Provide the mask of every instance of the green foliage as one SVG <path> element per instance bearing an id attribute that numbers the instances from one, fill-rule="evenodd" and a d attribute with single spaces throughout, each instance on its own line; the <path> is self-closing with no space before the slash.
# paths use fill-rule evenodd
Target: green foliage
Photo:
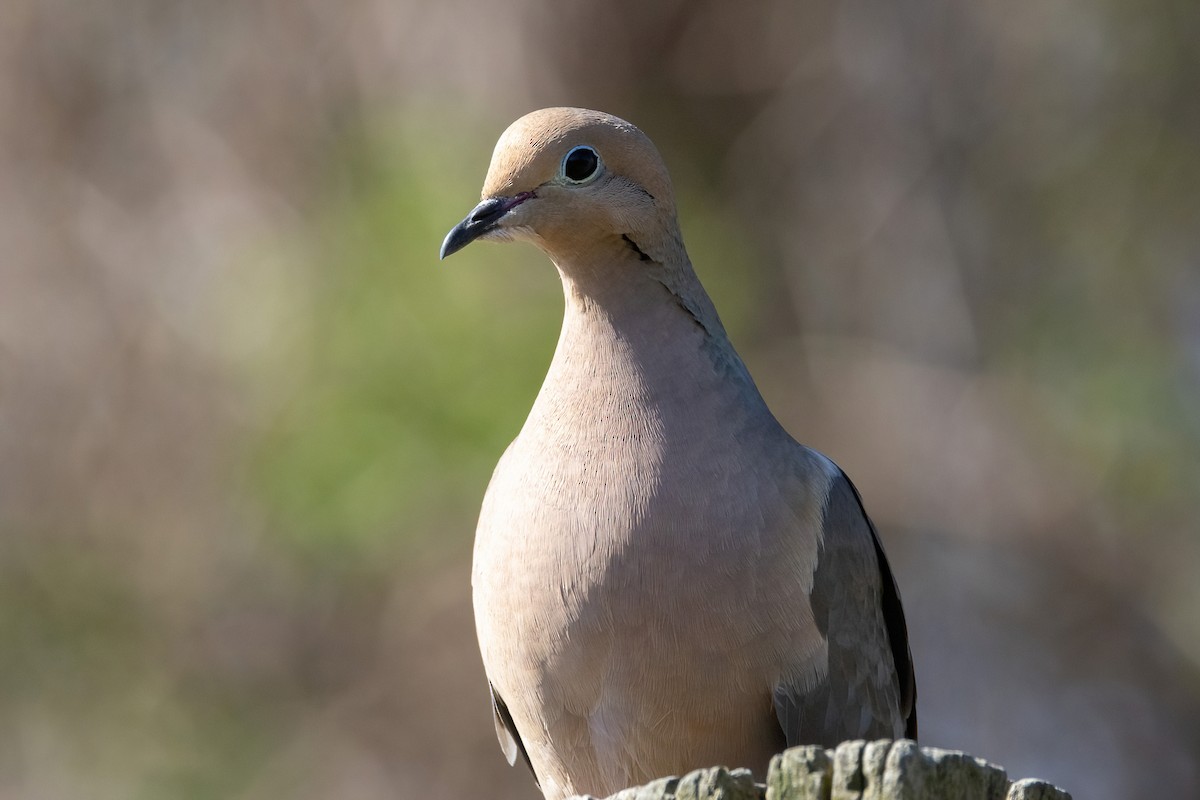
<path id="1" fill-rule="evenodd" d="M 289 716 L 281 703 L 268 702 L 288 689 L 254 684 L 235 674 L 215 676 L 178 669 L 178 641 L 142 597 L 123 560 L 112 553 L 56 542 L 38 541 L 38 546 L 7 549 L 0 589 L 0 651 L 0 713 L 36 732 L 61 731 L 54 750 L 29 757 L 51 758 L 64 790 L 91 791 L 80 784 L 85 780 L 129 792 L 120 796 L 192 798 L 196 800 L 224 797 L 247 780 L 280 738 Z M 118 796 L 107 791 L 93 796 Z"/>
<path id="2" fill-rule="evenodd" d="M 520 425 L 551 356 L 561 312 L 561 289 L 550 264 L 529 247 L 481 243 L 443 264 L 436 255 L 443 235 L 474 206 L 486 166 L 461 155 L 487 153 L 487 148 L 469 137 L 426 136 L 407 122 L 399 131 L 384 125 L 379 136 L 360 136 L 350 143 L 336 168 L 339 188 L 327 208 L 318 211 L 304 268 L 304 290 L 292 313 L 303 313 L 286 345 L 266 352 L 256 374 L 268 393 L 287 387 L 254 458 L 254 482 L 275 524 L 295 546 L 328 556 L 344 549 L 363 556 L 432 531 L 434 522 L 446 519 L 458 527 L 440 532 L 457 541 L 466 539 L 490 469 Z"/>

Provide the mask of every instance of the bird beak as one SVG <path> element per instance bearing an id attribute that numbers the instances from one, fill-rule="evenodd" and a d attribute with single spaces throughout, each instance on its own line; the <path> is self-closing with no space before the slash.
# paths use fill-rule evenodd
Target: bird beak
<path id="1" fill-rule="evenodd" d="M 440 260 L 458 251 L 496 227 L 502 217 L 515 207 L 536 196 L 533 192 L 522 192 L 511 197 L 495 197 L 484 200 L 473 209 L 464 220 L 452 228 L 444 239 L 440 251 Z"/>

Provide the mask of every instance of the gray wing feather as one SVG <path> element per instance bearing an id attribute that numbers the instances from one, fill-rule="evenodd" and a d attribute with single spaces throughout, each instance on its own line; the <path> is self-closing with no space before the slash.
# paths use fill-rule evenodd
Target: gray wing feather
<path id="1" fill-rule="evenodd" d="M 522 757 L 534 776 L 535 783 L 540 784 L 522 740 L 519 735 L 511 715 L 506 705 L 496 692 L 494 686 L 489 682 L 489 688 L 492 704 L 496 734 L 505 757 L 510 765 L 515 765 L 518 754 Z"/>
<path id="2" fill-rule="evenodd" d="M 832 746 L 846 739 L 916 737 L 915 684 L 903 612 L 892 575 L 876 533 L 851 482 L 841 471 L 831 484 L 823 511 L 823 533 L 811 599 L 816 625 L 828 644 L 828 671 L 816 685 L 798 686 L 785 683 L 774 688 L 773 703 L 788 745 L 813 744 Z"/>

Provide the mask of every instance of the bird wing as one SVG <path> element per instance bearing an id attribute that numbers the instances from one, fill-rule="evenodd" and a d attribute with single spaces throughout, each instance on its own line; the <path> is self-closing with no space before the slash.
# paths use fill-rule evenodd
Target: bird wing
<path id="1" fill-rule="evenodd" d="M 515 765 L 518 752 L 533 774 L 535 782 L 540 784 L 522 740 L 506 704 L 489 681 L 488 685 L 493 709 L 496 734 L 502 750 L 509 764 Z"/>
<path id="2" fill-rule="evenodd" d="M 874 526 L 866 514 L 857 491 L 844 472 L 837 470 L 825 500 L 822 516 L 822 537 L 811 597 L 814 620 L 828 647 L 828 669 L 816 680 L 783 680 L 773 689 L 774 710 L 789 747 L 801 744 L 822 744 L 830 746 L 846 739 L 916 737 L 915 681 L 904 615 L 896 585 Z"/>

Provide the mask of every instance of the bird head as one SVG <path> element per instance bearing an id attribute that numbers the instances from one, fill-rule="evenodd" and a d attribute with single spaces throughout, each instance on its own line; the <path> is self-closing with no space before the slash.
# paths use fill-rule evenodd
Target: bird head
<path id="1" fill-rule="evenodd" d="M 611 246 L 623 248 L 647 260 L 658 260 L 669 239 L 678 239 L 673 193 L 665 164 L 651 140 L 633 125 L 609 114 L 577 108 L 551 108 L 532 112 L 514 122 L 498 140 L 484 185 L 481 202 L 447 234 L 440 250 L 443 259 L 478 239 L 532 241 L 560 265 L 584 253 Z"/>

